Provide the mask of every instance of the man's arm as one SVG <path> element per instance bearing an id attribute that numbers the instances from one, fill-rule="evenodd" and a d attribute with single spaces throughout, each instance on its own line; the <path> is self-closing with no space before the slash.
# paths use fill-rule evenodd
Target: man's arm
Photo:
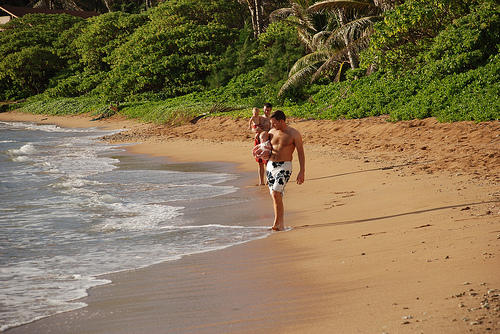
<path id="1" fill-rule="evenodd" d="M 295 146 L 297 150 L 300 168 L 299 172 L 297 176 L 297 184 L 300 184 L 299 185 L 303 183 L 305 179 L 305 156 L 302 138 L 299 132 L 297 130 L 296 133 L 294 137 L 294 140 Z"/>

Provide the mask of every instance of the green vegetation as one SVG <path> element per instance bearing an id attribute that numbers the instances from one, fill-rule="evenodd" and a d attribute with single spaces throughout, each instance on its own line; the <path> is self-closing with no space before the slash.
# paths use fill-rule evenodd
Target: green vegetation
<path id="1" fill-rule="evenodd" d="M 283 5 L 276 1 L 263 1 L 262 24 L 256 24 L 256 11 L 233 0 L 169 0 L 138 14 L 111 12 L 86 20 L 64 15 L 27 15 L 6 24 L 0 34 L 0 101 L 27 100 L 14 106 L 26 112 L 50 114 L 103 113 L 111 103 L 118 103 L 121 114 L 148 122 L 180 124 L 200 114 L 229 109 L 235 110 L 224 114 L 249 117 L 251 107 L 270 102 L 291 116 L 322 119 L 359 118 L 389 114 L 391 120 L 407 120 L 416 118 L 435 117 L 444 122 L 470 120 L 479 122 L 500 119 L 500 3 L 495 0 L 429 0 L 385 1 L 293 1 Z M 263 24 L 267 29 L 258 33 L 250 29 Z"/>
<path id="2" fill-rule="evenodd" d="M 34 114 L 59 115 L 69 115 L 83 113 L 91 113 L 95 116 L 104 112 L 108 109 L 109 105 L 105 103 L 99 98 L 66 98 L 43 100 L 45 99 L 38 99 L 36 97 L 29 99 L 29 102 L 25 103 L 21 111 Z"/>

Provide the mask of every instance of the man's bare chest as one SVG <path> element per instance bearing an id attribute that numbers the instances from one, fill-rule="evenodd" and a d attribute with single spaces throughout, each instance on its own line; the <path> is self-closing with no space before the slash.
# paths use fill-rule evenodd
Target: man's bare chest
<path id="1" fill-rule="evenodd" d="M 292 146 L 294 142 L 293 143 L 293 138 L 292 136 L 288 134 L 283 132 L 275 131 L 276 132 L 271 132 L 272 136 L 271 143 L 274 147 L 280 147 L 282 148 L 288 146 Z"/>
<path id="2" fill-rule="evenodd" d="M 265 130 L 263 131 L 268 131 L 270 128 L 270 121 L 269 119 L 265 117 L 261 117 L 260 120 L 260 126 Z"/>

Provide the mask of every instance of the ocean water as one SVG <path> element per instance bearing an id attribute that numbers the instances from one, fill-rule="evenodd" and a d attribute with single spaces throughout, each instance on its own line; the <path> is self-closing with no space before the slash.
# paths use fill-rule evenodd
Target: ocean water
<path id="1" fill-rule="evenodd" d="M 30 123 L 0 123 L 0 331 L 52 315 L 87 306 L 78 300 L 86 295 L 89 288 L 110 282 L 98 277 L 103 274 L 145 267 L 159 262 L 176 260 L 185 255 L 215 250 L 267 236 L 269 232 L 258 216 L 236 214 L 234 208 L 249 205 L 252 199 L 242 195 L 237 185 L 238 174 L 221 170 L 208 164 L 176 164 L 139 156 L 127 155 L 122 148 L 98 142 L 98 138 L 112 132 L 96 129 L 74 129 Z"/>

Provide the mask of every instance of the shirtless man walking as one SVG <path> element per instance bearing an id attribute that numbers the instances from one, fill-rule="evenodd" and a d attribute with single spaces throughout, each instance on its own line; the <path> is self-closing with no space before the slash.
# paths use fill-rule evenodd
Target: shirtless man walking
<path id="1" fill-rule="evenodd" d="M 300 169 L 297 178 L 297 184 L 301 185 L 304 181 L 305 175 L 305 156 L 302 139 L 300 132 L 286 124 L 286 115 L 280 110 L 278 110 L 270 116 L 271 128 L 269 135 L 273 149 L 267 165 L 266 173 L 268 184 L 273 201 L 275 217 L 274 223 L 271 229 L 277 231 L 284 230 L 284 212 L 283 197 L 285 187 L 292 173 L 292 163 L 293 153 L 297 148 Z"/>

